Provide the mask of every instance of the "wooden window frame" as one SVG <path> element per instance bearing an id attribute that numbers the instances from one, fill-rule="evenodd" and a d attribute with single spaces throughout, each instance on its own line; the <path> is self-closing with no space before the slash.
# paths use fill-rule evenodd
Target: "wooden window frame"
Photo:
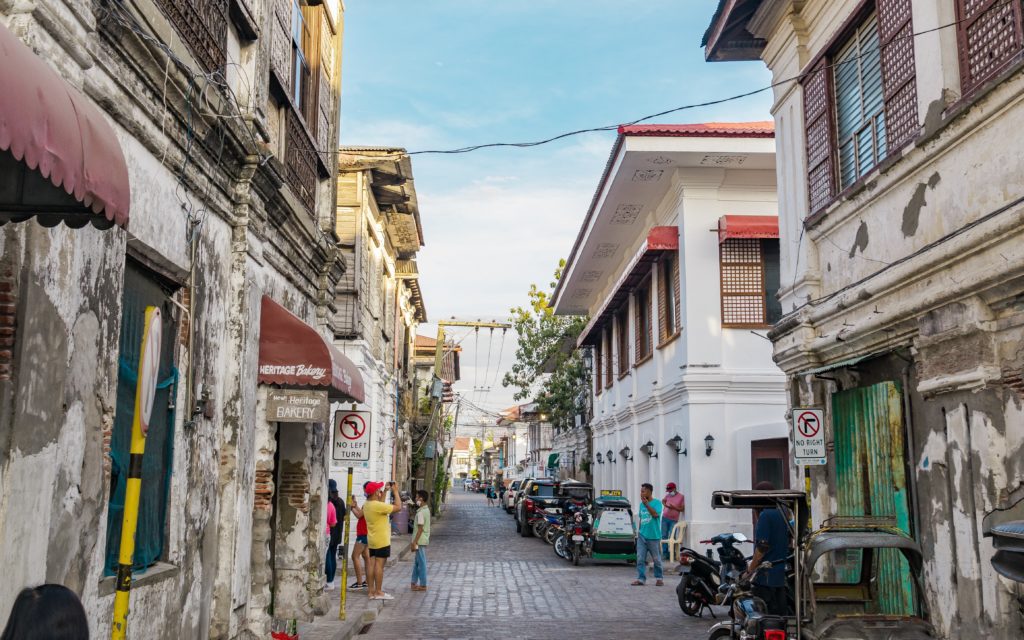
<path id="1" fill-rule="evenodd" d="M 316 103 L 312 80 L 318 68 L 314 35 L 309 26 L 310 18 L 319 18 L 310 14 L 312 9 L 303 8 L 299 0 L 292 0 L 291 25 L 290 31 L 291 49 L 291 84 L 289 94 L 293 108 L 302 118 L 307 128 L 311 133 L 315 132 L 315 111 Z M 320 30 L 318 20 L 316 29 Z"/>
<path id="2" fill-rule="evenodd" d="M 805 146 L 807 173 L 809 219 L 817 219 L 829 205 L 861 187 L 872 173 L 891 159 L 898 158 L 901 150 L 915 139 L 920 131 L 918 119 L 914 45 L 911 0 L 863 0 L 832 39 L 812 61 L 802 75 Z M 871 169 L 850 184 L 840 189 L 837 133 L 834 59 L 841 50 L 845 49 L 860 27 L 874 16 L 878 21 L 886 139 L 885 157 L 879 157 Z"/>
<path id="3" fill-rule="evenodd" d="M 669 342 L 681 333 L 680 310 L 680 278 L 678 253 L 673 252 L 663 256 L 656 264 L 658 285 L 659 348 Z"/>
<path id="4" fill-rule="evenodd" d="M 653 338 L 653 324 L 652 309 L 653 303 L 652 288 L 652 274 L 648 274 L 633 291 L 634 304 L 634 367 L 640 365 L 652 356 L 654 351 Z"/>
<path id="5" fill-rule="evenodd" d="M 763 329 L 771 326 L 767 321 L 767 295 L 765 283 L 765 274 L 766 268 L 763 250 L 761 246 L 761 240 L 753 239 L 730 238 L 719 244 L 720 301 L 721 323 L 723 329 Z M 761 307 L 761 322 L 741 321 L 730 321 L 731 313 L 727 308 L 727 298 L 751 297 L 756 295 L 760 297 Z M 739 292 L 726 290 L 730 285 L 725 275 L 727 267 L 734 268 L 757 268 L 759 272 L 759 285 L 757 290 L 746 290 Z M 727 250 L 741 244 L 746 245 L 757 246 L 758 261 L 726 260 Z"/>
<path id="6" fill-rule="evenodd" d="M 962 99 L 967 99 L 1006 69 L 1022 59 L 1024 55 L 1024 9 L 1021 2 L 1000 0 L 985 0 L 968 11 L 966 0 L 954 0 L 957 25 L 957 40 Z M 1009 21 L 1002 24 L 1013 32 L 1005 35 L 1011 39 L 1010 44 L 999 56 L 994 55 L 1005 42 L 992 27 L 1009 16 Z M 988 36 L 972 43 L 975 27 Z M 980 61 L 987 62 L 980 70 L 972 63 Z M 973 43 L 977 48 L 972 52 Z M 991 37 L 994 32 L 997 36 Z"/>
<path id="7" fill-rule="evenodd" d="M 604 382 L 605 389 L 611 388 L 614 380 L 613 351 L 613 333 L 614 319 L 609 325 L 606 330 L 602 331 L 602 339 L 604 343 L 605 371 Z"/>
<path id="8" fill-rule="evenodd" d="M 616 312 L 614 316 L 617 363 L 617 370 L 618 378 L 621 379 L 629 373 L 631 362 L 629 348 L 629 306 L 627 302 Z"/>
<path id="9" fill-rule="evenodd" d="M 603 363 L 602 359 L 604 355 L 603 348 L 603 330 L 602 333 L 599 337 L 598 344 L 594 346 L 594 364 L 595 368 L 594 381 L 595 396 L 599 396 L 603 390 Z"/>

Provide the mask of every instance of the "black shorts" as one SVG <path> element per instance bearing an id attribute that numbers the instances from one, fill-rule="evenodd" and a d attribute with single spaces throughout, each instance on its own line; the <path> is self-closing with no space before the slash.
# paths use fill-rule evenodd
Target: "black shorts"
<path id="1" fill-rule="evenodd" d="M 369 549 L 369 553 L 370 557 L 379 558 L 389 558 L 391 554 L 391 546 L 389 545 L 384 547 L 375 549 Z"/>

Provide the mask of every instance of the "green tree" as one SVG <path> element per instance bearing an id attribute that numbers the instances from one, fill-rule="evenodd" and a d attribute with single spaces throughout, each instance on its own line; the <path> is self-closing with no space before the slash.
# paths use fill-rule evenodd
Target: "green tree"
<path id="1" fill-rule="evenodd" d="M 587 316 L 556 316 L 550 304 L 551 294 L 532 284 L 528 293 L 529 304 L 510 309 L 518 338 L 515 362 L 502 381 L 503 386 L 517 389 L 514 398 L 520 401 L 530 399 L 538 404 L 538 412 L 548 415 L 548 421 L 558 427 L 570 426 L 579 410 L 579 401 L 589 393 L 589 373 L 575 344 L 588 320 Z M 565 261 L 561 259 L 548 288 L 553 291 L 565 268 Z"/>

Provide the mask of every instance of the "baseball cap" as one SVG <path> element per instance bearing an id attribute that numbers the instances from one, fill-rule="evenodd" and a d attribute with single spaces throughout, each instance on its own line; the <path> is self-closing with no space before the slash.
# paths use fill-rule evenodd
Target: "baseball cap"
<path id="1" fill-rule="evenodd" d="M 666 486 L 666 490 L 676 490 L 677 488 L 676 484 L 673 482 L 669 482 Z"/>
<path id="2" fill-rule="evenodd" d="M 374 494 L 378 491 L 384 488 L 385 484 L 382 482 L 368 482 L 365 486 L 365 492 L 368 497 Z"/>

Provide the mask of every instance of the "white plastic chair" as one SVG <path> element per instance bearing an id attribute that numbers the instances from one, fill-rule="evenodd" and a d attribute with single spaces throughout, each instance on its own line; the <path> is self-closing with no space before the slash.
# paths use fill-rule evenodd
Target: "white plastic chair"
<path id="1" fill-rule="evenodd" d="M 684 520 L 675 524 L 670 532 L 667 542 L 669 554 L 669 563 L 678 563 L 680 555 L 680 548 L 684 545 L 685 535 L 687 524 Z"/>

